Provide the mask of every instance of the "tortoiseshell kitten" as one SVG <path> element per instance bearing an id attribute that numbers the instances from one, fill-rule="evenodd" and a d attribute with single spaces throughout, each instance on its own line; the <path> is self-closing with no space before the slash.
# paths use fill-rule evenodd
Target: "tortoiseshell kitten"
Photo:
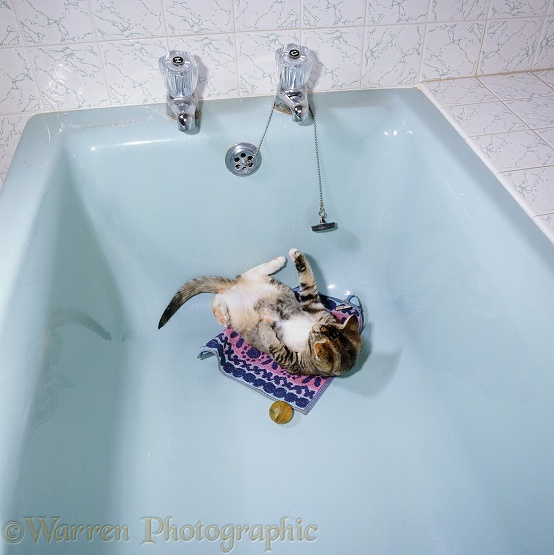
<path id="1" fill-rule="evenodd" d="M 212 310 L 218 322 L 225 326 L 231 326 L 253 347 L 268 354 L 290 373 L 326 376 L 339 376 L 353 367 L 362 348 L 357 316 L 350 316 L 342 325 L 326 310 L 321 302 L 313 272 L 304 255 L 295 248 L 288 252 L 298 272 L 300 287 L 298 300 L 292 289 L 270 276 L 285 265 L 286 259 L 282 256 L 255 267 L 234 279 L 212 276 L 199 277 L 188 282 L 179 289 L 162 315 L 158 328 L 162 327 L 187 300 L 200 293 L 213 293 Z"/>

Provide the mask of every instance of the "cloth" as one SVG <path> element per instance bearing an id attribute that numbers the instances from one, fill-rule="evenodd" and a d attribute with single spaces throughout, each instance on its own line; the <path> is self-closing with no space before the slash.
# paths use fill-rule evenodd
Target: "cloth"
<path id="1" fill-rule="evenodd" d="M 310 411 L 330 384 L 334 378 L 308 375 L 294 375 L 289 373 L 267 354 L 261 352 L 247 344 L 232 327 L 228 327 L 203 346 L 198 358 L 202 359 L 216 355 L 220 371 L 230 378 L 234 379 L 274 400 L 283 400 L 289 403 L 294 409 L 306 414 Z M 342 324 L 350 315 L 357 315 L 361 332 L 363 328 L 363 313 L 357 297 L 353 294 L 344 300 L 320 294 L 322 302 L 327 310 Z M 298 296 L 298 288 L 293 289 Z"/>

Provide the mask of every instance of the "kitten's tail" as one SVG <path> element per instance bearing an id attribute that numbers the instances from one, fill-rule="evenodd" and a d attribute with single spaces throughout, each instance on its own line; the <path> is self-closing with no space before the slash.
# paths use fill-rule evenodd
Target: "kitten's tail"
<path id="1" fill-rule="evenodd" d="M 201 293 L 212 293 L 214 294 L 222 292 L 230 288 L 236 283 L 236 279 L 231 279 L 214 276 L 205 276 L 191 280 L 183 285 L 174 296 L 165 310 L 159 322 L 158 329 L 162 328 L 182 305 L 188 300 L 194 296 Z"/>

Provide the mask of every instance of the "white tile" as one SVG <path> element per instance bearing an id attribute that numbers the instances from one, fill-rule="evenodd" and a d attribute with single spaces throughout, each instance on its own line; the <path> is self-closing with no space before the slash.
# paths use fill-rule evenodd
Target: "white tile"
<path id="1" fill-rule="evenodd" d="M 267 95 L 275 92 L 277 87 L 277 71 L 275 57 L 275 53 L 277 49 L 291 42 L 300 43 L 300 31 L 289 30 L 291 31 L 283 31 L 251 33 L 240 33 L 236 34 L 238 58 L 238 73 L 240 92 L 242 96 L 259 95 Z"/>
<path id="2" fill-rule="evenodd" d="M 419 69 L 421 64 L 424 30 L 424 25 L 414 25 L 380 26 L 366 27 L 365 35 L 361 83 L 363 87 L 382 87 L 413 84 L 417 82 Z"/>
<path id="3" fill-rule="evenodd" d="M 479 74 L 485 74 L 504 73 L 531 69 L 540 31 L 542 26 L 542 20 L 538 18 L 534 19 L 526 19 L 514 18 L 507 20 L 493 20 L 489 22 L 485 31 L 479 68 Z"/>
<path id="4" fill-rule="evenodd" d="M 30 112 L 40 109 L 39 92 L 37 87 L 33 79 L 30 66 L 25 56 L 25 52 L 23 48 L 9 48 L 5 49 L 0 49 L 0 114 L 16 114 L 22 112 Z"/>
<path id="5" fill-rule="evenodd" d="M 66 109 L 74 109 L 106 106 L 110 104 L 99 53 L 95 44 L 75 44 L 70 46 L 37 47 L 29 49 L 30 58 L 41 92 L 45 108 L 57 110 Z"/>
<path id="6" fill-rule="evenodd" d="M 87 0 L 60 1 L 56 0 L 44 0 L 40 2 L 32 0 L 12 0 L 15 11 L 18 15 L 22 31 L 26 42 L 30 44 L 53 44 L 67 42 L 81 42 L 94 40 L 94 33 Z"/>
<path id="7" fill-rule="evenodd" d="M 554 147 L 554 127 L 550 127 L 550 128 L 539 129 L 535 131 L 543 140 L 551 146 Z"/>
<path id="8" fill-rule="evenodd" d="M 249 31 L 272 30 L 291 28 L 299 28 L 301 24 L 301 0 L 280 0 L 278 3 L 273 0 L 235 0 L 235 21 L 236 31 Z"/>
<path id="9" fill-rule="evenodd" d="M 489 17 L 492 18 L 525 17 L 534 16 L 544 16 L 547 12 L 549 4 L 549 0 L 492 0 L 491 3 Z"/>
<path id="10" fill-rule="evenodd" d="M 512 110 L 525 122 L 533 128 L 551 127 L 554 123 L 554 95 L 538 97 L 527 99 L 508 101 L 505 104 Z"/>
<path id="11" fill-rule="evenodd" d="M 426 80 L 444 78 L 450 78 L 474 75 L 477 67 L 485 25 L 480 22 L 456 22 L 452 23 L 431 24 L 427 27 L 421 72 L 421 77 Z"/>
<path id="12" fill-rule="evenodd" d="M 167 29 L 169 35 L 174 35 L 220 33 L 228 33 L 234 31 L 233 12 L 233 5 L 232 0 L 203 0 L 200 2 L 192 2 L 185 0 L 165 0 L 165 14 Z"/>
<path id="13" fill-rule="evenodd" d="M 554 165 L 542 168 L 537 168 L 517 171 L 507 172 L 500 175 L 504 184 L 520 202 L 521 204 L 525 206 L 530 214 L 535 215 L 545 214 L 554 212 Z"/>
<path id="14" fill-rule="evenodd" d="M 548 86 L 553 88 L 554 90 L 554 69 L 550 69 L 552 70 L 540 71 L 536 71 L 535 74 L 540 80 L 545 82 Z"/>
<path id="15" fill-rule="evenodd" d="M 163 17 L 161 0 L 136 0 L 132 2 L 125 0 L 89 0 L 94 17 L 95 25 L 99 39 L 114 39 L 148 37 L 156 37 L 165 35 L 165 29 Z"/>
<path id="16" fill-rule="evenodd" d="M 429 21 L 439 21 L 443 22 L 460 21 L 466 21 L 470 20 L 483 19 L 487 16 L 490 0 L 444 1 L 446 0 L 431 0 L 429 12 Z"/>
<path id="17" fill-rule="evenodd" d="M 323 3 L 317 0 L 304 0 L 302 8 L 302 25 L 305 27 L 322 27 L 345 26 L 358 26 L 364 24 L 365 16 L 366 0 L 334 0 L 330 2 Z"/>
<path id="18" fill-rule="evenodd" d="M 349 27 L 342 29 L 328 29 L 308 30 L 302 31 L 302 41 L 305 46 L 312 50 L 316 59 L 308 85 L 315 90 L 330 90 L 360 88 L 363 35 L 363 27 Z"/>
<path id="19" fill-rule="evenodd" d="M 533 66 L 534 69 L 542 69 L 554 67 L 554 17 L 550 16 L 545 18 L 542 31 L 539 40 L 536 54 Z"/>
<path id="20" fill-rule="evenodd" d="M 0 46 L 15 46 L 22 43 L 15 15 L 10 5 L 7 0 L 0 0 Z"/>
<path id="21" fill-rule="evenodd" d="M 534 75 L 530 73 L 519 73 L 521 74 L 502 75 L 488 76 L 480 77 L 480 81 L 495 94 L 498 99 L 503 100 L 511 100 L 534 97 L 535 96 L 544 96 L 553 94 L 553 89 Z"/>
<path id="22" fill-rule="evenodd" d="M 483 103 L 448 107 L 444 109 L 468 136 L 506 132 L 526 129 L 528 127 L 500 102 Z"/>
<path id="23" fill-rule="evenodd" d="M 404 0 L 400 2 L 396 0 L 371 0 L 367 6 L 367 12 L 366 25 L 377 24 L 381 25 L 385 24 L 404 23 L 418 23 L 426 21 L 428 6 L 428 0 Z"/>
<path id="24" fill-rule="evenodd" d="M 547 84 L 554 89 L 554 70 L 546 70 L 542 71 L 536 71 L 534 74 Z"/>
<path id="25" fill-rule="evenodd" d="M 202 98 L 229 97 L 239 96 L 237 70 L 237 65 L 234 36 L 229 34 L 219 34 L 215 35 L 206 35 L 174 37 L 169 39 L 169 48 L 188 51 L 195 55 L 199 66 L 199 77 L 197 91 L 198 96 Z"/>
<path id="26" fill-rule="evenodd" d="M 112 104 L 141 104 L 151 102 L 164 102 L 166 92 L 162 77 L 158 69 L 158 59 L 167 52 L 165 41 L 157 39 L 143 39 L 143 40 L 100 43 L 110 97 Z"/>
<path id="27" fill-rule="evenodd" d="M 431 95 L 439 106 L 446 106 L 470 104 L 495 101 L 496 97 L 476 78 L 464 78 L 462 79 L 433 81 L 423 84 L 422 88 Z"/>
<path id="28" fill-rule="evenodd" d="M 540 137 L 529 130 L 498 134 L 474 136 L 470 139 L 470 143 L 478 148 L 485 156 L 496 170 L 501 172 L 512 170 L 530 168 L 554 164 L 554 149 L 543 141 Z"/>

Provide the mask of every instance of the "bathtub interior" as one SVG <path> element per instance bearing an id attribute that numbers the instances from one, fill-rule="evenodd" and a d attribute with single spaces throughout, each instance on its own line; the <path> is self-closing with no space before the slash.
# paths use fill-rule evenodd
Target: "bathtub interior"
<path id="1" fill-rule="evenodd" d="M 84 552 L 134 553 L 143 543 L 147 517 L 173 517 L 174 524 L 252 525 L 286 522 L 317 526 L 316 541 L 275 542 L 274 551 L 334 553 L 347 543 L 353 552 L 518 552 L 554 546 L 551 470 L 553 457 L 551 308 L 554 304 L 552 246 L 422 95 L 406 90 L 315 95 L 325 200 L 329 218 L 338 222 L 338 230 L 317 235 L 309 227 L 317 222 L 318 198 L 312 128 L 298 126 L 276 112 L 264 144 L 262 166 L 255 175 L 239 179 L 225 169 L 224 153 L 235 141 L 257 142 L 269 110 L 270 99 L 204 102 L 198 135 L 183 135 L 164 117 L 162 107 L 136 107 L 35 117 L 28 126 L 0 199 L 1 215 L 11 211 L 22 193 L 16 183 L 37 199 L 24 210 L 21 244 L 25 254 L 16 256 L 0 341 L 2 379 L 12 393 L 12 402 L 2 408 L 2 436 L 8 447 L 2 470 L 2 515 L 6 520 L 51 514 L 73 523 L 118 523 L 130 526 L 129 542 L 74 542 Z M 219 331 L 205 295 L 189 301 L 161 331 L 157 319 L 176 290 L 188 278 L 204 274 L 235 275 L 296 246 L 308 253 L 322 291 L 338 297 L 356 293 L 367 315 L 363 351 L 355 370 L 335 380 L 309 415 L 296 414 L 290 425 L 276 426 L 267 416 L 270 400 L 222 376 L 214 359 L 197 360 L 199 348 Z M 169 552 L 182 552 L 183 543 L 158 535 L 152 542 Z M 194 539 L 194 553 L 213 553 L 223 542 Z M 43 553 L 58 551 L 59 543 L 34 543 L 28 534 L 22 543 Z M 263 541 L 241 540 L 240 553 L 262 553 Z M 297 284 L 291 263 L 276 276 L 290 285 Z M 28 165 L 29 150 L 48 163 Z M 22 547 L 3 544 L 6 553 Z"/>

